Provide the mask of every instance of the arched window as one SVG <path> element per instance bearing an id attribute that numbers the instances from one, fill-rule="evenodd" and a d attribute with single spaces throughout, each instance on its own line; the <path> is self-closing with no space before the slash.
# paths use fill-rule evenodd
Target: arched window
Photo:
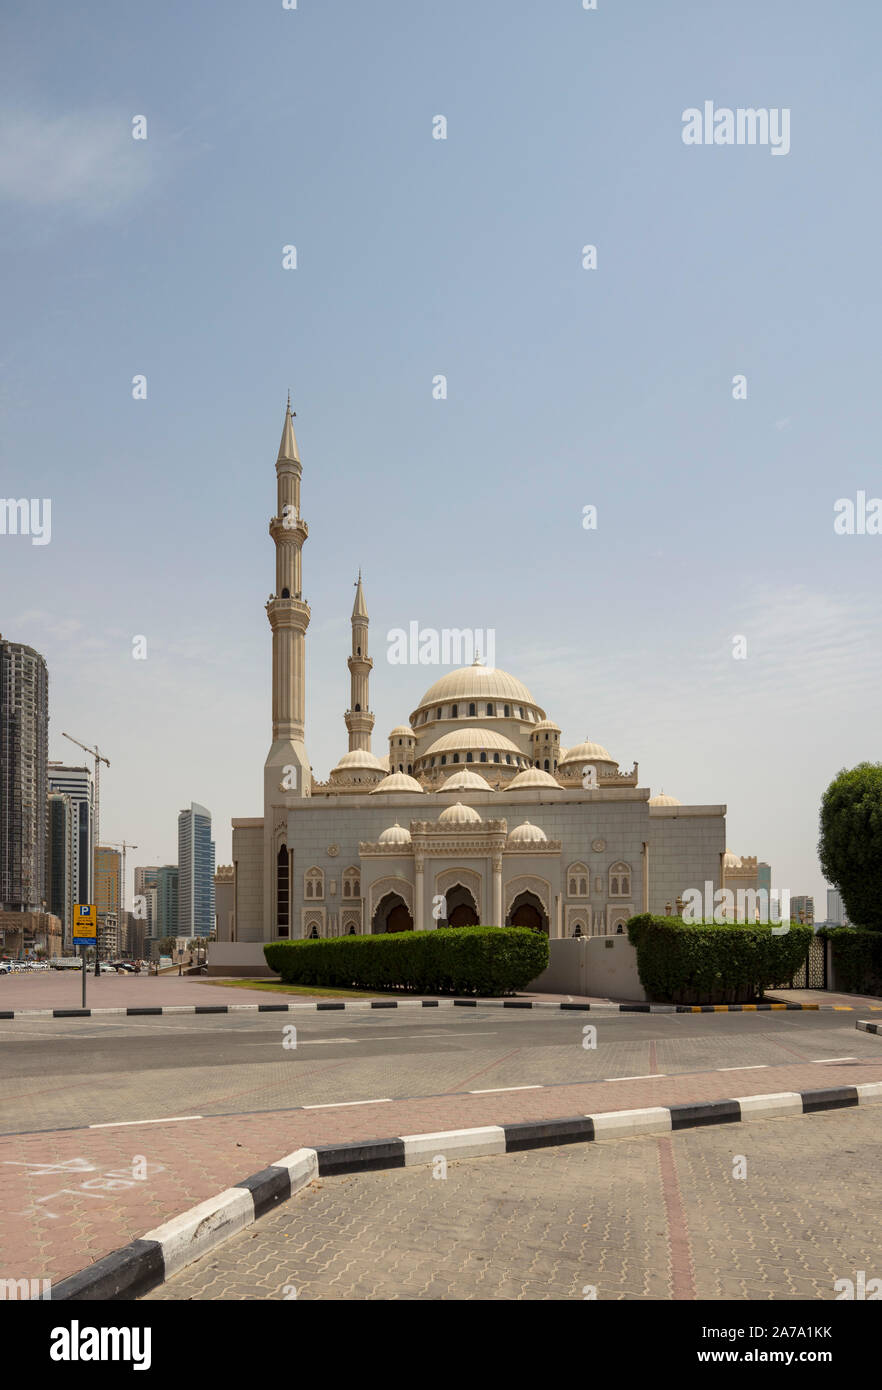
<path id="1" fill-rule="evenodd" d="M 486 752 L 481 751 L 480 756 L 480 762 L 487 762 L 487 757 Z"/>
<path id="2" fill-rule="evenodd" d="M 544 763 L 544 770 L 548 771 L 549 769 L 549 760 L 545 758 Z"/>
<path id="3" fill-rule="evenodd" d="M 313 925 L 310 931 L 309 935 L 309 939 L 318 939 L 319 933 L 316 925 Z"/>
<path id="4" fill-rule="evenodd" d="M 290 598 L 290 590 L 286 587 L 282 589 L 281 598 Z"/>
<path id="5" fill-rule="evenodd" d="M 498 752 L 494 754 L 493 760 L 495 764 L 500 762 L 500 757 Z"/>
<path id="6" fill-rule="evenodd" d="M 504 706 L 504 717 L 509 719 L 510 715 L 510 707 L 507 703 Z"/>
<path id="7" fill-rule="evenodd" d="M 399 772 L 403 772 L 403 764 L 399 762 L 398 766 L 398 770 Z"/>
<path id="8" fill-rule="evenodd" d="M 509 754 L 506 754 L 506 763 L 509 764 L 511 763 L 511 758 Z"/>
<path id="9" fill-rule="evenodd" d="M 407 769 L 407 771 L 408 775 L 412 775 L 412 764 L 408 764 Z"/>
<path id="10" fill-rule="evenodd" d="M 469 716 L 474 717 L 476 713 L 476 706 L 474 702 L 469 703 Z"/>
<path id="11" fill-rule="evenodd" d="M 486 716 L 492 716 L 494 712 L 494 707 L 489 701 L 486 705 Z"/>
<path id="12" fill-rule="evenodd" d="M 289 856 L 287 846 L 282 844 L 279 849 L 277 859 L 277 917 L 278 933 L 280 937 L 287 937 L 289 933 Z"/>
<path id="13" fill-rule="evenodd" d="M 518 707 L 518 714 L 521 719 L 525 718 L 524 717 L 524 714 L 523 707 Z"/>
<path id="14" fill-rule="evenodd" d="M 436 713 L 436 719 L 441 719 L 442 715 L 442 710 L 441 708 L 437 708 Z"/>
<path id="15" fill-rule="evenodd" d="M 585 863 L 578 862 L 570 865 L 567 871 L 568 889 L 569 897 L 588 897 L 589 874 Z"/>
<path id="16" fill-rule="evenodd" d="M 343 891 L 344 898 L 358 898 L 360 895 L 360 872 L 359 868 L 353 866 L 346 869 L 342 875 Z"/>
<path id="17" fill-rule="evenodd" d="M 458 705 L 454 704 L 451 708 L 451 718 L 458 718 Z"/>
<path id="18" fill-rule="evenodd" d="M 631 890 L 631 873 L 629 864 L 620 861 L 611 866 L 609 872 L 609 896 L 614 897 L 629 897 Z"/>
<path id="19" fill-rule="evenodd" d="M 360 703 L 356 703 L 355 706 L 355 710 L 356 712 L 360 712 Z"/>
<path id="20" fill-rule="evenodd" d="M 359 645 L 357 648 L 357 654 L 360 658 L 361 654 L 361 648 Z"/>
<path id="21" fill-rule="evenodd" d="M 453 763 L 458 763 L 459 761 L 459 753 L 454 753 L 452 759 Z"/>
<path id="22" fill-rule="evenodd" d="M 304 898 L 309 899 L 322 899 L 324 895 L 324 875 L 321 869 L 312 866 L 304 875 Z"/>
<path id="23" fill-rule="evenodd" d="M 470 763 L 473 762 L 473 755 L 471 752 L 467 752 L 466 757 L 466 761 Z"/>
<path id="24" fill-rule="evenodd" d="M 441 755 L 440 764 L 443 765 L 441 766 L 446 765 L 446 755 Z"/>

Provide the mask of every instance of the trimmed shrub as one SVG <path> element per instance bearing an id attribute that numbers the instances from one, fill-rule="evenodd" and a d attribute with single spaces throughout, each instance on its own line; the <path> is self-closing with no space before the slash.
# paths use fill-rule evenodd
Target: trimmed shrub
<path id="1" fill-rule="evenodd" d="M 433 994 L 451 993 L 496 996 L 522 988 L 547 968 L 549 953 L 548 938 L 527 928 L 465 927 L 364 936 L 348 936 L 334 939 L 274 942 L 263 946 L 269 968 L 280 974 L 283 981 L 290 984 L 381 989 L 399 988 Z"/>
<path id="2" fill-rule="evenodd" d="M 745 924 L 685 923 L 679 918 L 641 914 L 630 919 L 627 926 L 629 939 L 636 948 L 639 979 L 650 999 L 659 1002 L 704 1004 L 751 1002 L 761 998 L 765 989 L 786 986 L 807 958 L 812 934 L 811 926 L 792 923 L 787 934 L 773 935 L 772 924 Z"/>
<path id="3" fill-rule="evenodd" d="M 846 992 L 882 996 L 882 935 L 879 931 L 848 927 L 820 928 L 818 935 L 831 942 L 832 965 L 835 972 L 836 987 Z"/>

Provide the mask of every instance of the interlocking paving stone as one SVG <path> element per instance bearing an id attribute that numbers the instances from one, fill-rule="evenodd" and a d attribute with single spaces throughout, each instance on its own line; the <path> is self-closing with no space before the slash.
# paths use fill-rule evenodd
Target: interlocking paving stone
<path id="1" fill-rule="evenodd" d="M 833 1300 L 836 1278 L 882 1275 L 876 1233 L 882 1220 L 882 1194 L 877 1179 L 882 1106 L 763 1121 L 748 1126 L 709 1128 L 453 1162 L 441 1180 L 427 1167 L 322 1179 L 252 1227 L 148 1295 L 149 1300 L 282 1299 L 284 1285 L 296 1287 L 298 1299 L 466 1299 L 581 1300 L 585 1286 L 595 1286 L 598 1299 L 670 1299 L 676 1296 L 673 1231 L 663 1192 L 660 1146 L 671 1146 L 694 1288 L 685 1296 L 714 1300 Z M 741 1153 L 747 1159 L 747 1178 L 733 1177 L 733 1158 Z"/>

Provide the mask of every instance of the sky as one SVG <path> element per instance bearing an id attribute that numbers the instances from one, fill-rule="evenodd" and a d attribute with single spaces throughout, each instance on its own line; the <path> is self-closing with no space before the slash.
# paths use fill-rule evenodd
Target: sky
<path id="1" fill-rule="evenodd" d="M 259 815 L 270 728 L 270 631 L 263 606 L 274 584 L 275 460 L 290 387 L 303 466 L 304 593 L 313 613 L 307 637 L 307 750 L 322 780 L 347 746 L 349 618 L 359 566 L 370 612 L 375 753 L 445 668 L 388 663 L 387 633 L 403 626 L 493 629 L 497 665 L 521 678 L 571 745 L 590 737 L 650 786 L 690 804 L 726 804 L 728 848 L 772 863 L 773 883 L 825 903 L 817 852 L 819 798 L 838 769 L 880 756 L 880 535 L 834 531 L 837 500 L 881 497 L 878 257 L 882 10 L 875 1 L 750 0 L 734 5 L 698 0 L 542 0 L 302 0 L 91 2 L 81 9 L 36 1 L 4 16 L 0 33 L 0 496 L 51 501 L 51 540 L 0 534 L 0 633 L 43 653 L 50 673 L 50 757 L 80 761 L 64 730 L 110 757 L 101 779 L 101 840 L 129 842 L 128 870 L 177 859 L 177 811 L 196 800 L 212 810 L 218 863 L 231 862 L 231 817 Z M 789 152 L 758 144 L 684 144 L 684 112 L 705 104 L 789 113 Z"/>

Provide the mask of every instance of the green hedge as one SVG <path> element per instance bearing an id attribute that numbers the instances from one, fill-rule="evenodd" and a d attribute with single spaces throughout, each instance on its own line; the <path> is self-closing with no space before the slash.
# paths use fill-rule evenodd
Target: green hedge
<path id="1" fill-rule="evenodd" d="M 627 925 L 629 939 L 636 948 L 639 978 L 650 1001 L 702 1004 L 752 1002 L 761 998 L 765 989 L 786 986 L 807 957 L 812 934 L 811 926 L 792 923 L 786 935 L 772 935 L 772 924 L 745 924 L 685 923 L 679 918 L 642 914 L 631 918 Z"/>
<path id="2" fill-rule="evenodd" d="M 836 988 L 848 992 L 882 996 L 882 933 L 876 930 L 848 927 L 820 928 L 818 935 L 831 942 L 832 965 L 835 973 Z"/>
<path id="3" fill-rule="evenodd" d="M 547 968 L 549 953 L 548 938 L 527 928 L 465 927 L 375 935 L 349 936 L 334 939 L 275 942 L 264 946 L 267 963 L 287 984 L 352 987 L 372 989 L 404 988 L 422 993 L 451 993 L 496 996 L 522 988 Z"/>

